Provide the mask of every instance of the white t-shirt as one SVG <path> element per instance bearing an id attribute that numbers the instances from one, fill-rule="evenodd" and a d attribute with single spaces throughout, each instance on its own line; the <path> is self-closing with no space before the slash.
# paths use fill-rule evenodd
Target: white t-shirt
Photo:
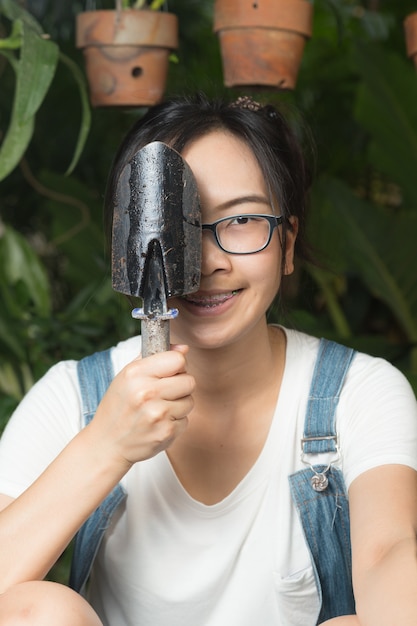
<path id="1" fill-rule="evenodd" d="M 207 506 L 191 498 L 179 482 L 165 452 L 135 465 L 122 481 L 128 495 L 126 505 L 117 511 L 103 541 L 93 569 L 89 598 L 106 626 L 272 626 L 314 626 L 319 608 L 312 566 L 299 521 L 290 497 L 288 475 L 304 467 L 300 457 L 300 443 L 309 388 L 318 346 L 317 339 L 295 331 L 285 330 L 288 341 L 284 376 L 274 417 L 266 443 L 254 466 L 230 495 L 215 505 Z M 403 464 L 417 469 L 417 405 L 409 384 L 400 372 L 384 360 L 357 353 L 348 374 L 337 409 L 337 427 L 341 452 L 340 465 L 348 487 L 360 473 L 382 464 Z M 81 428 L 81 406 L 74 360 L 57 364 L 32 389 L 15 412 L 0 443 L 0 492 L 16 497 L 27 487 Z M 116 373 L 140 352 L 140 338 L 133 338 L 117 345 L 111 353 Z"/>

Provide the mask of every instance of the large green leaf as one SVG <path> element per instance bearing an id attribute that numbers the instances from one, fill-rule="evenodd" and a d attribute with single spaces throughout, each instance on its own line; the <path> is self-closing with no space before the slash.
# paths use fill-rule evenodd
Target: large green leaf
<path id="1" fill-rule="evenodd" d="M 89 102 L 88 89 L 84 75 L 76 63 L 66 55 L 60 52 L 60 59 L 70 70 L 79 90 L 81 102 L 81 123 L 76 145 L 72 160 L 65 174 L 69 175 L 75 167 L 84 148 L 91 125 L 91 110 Z"/>
<path id="2" fill-rule="evenodd" d="M 44 99 L 54 76 L 58 60 L 58 46 L 53 42 L 47 39 L 41 37 L 30 28 L 24 25 L 23 30 L 23 38 L 18 69 L 15 100 L 15 108 L 18 118 L 24 121 L 34 116 L 38 110 Z"/>
<path id="3" fill-rule="evenodd" d="M 358 91 L 356 107 L 356 118 L 368 130 L 372 137 L 370 149 L 370 157 L 375 166 L 393 178 L 402 188 L 406 204 L 411 208 L 417 209 L 417 187 L 415 183 L 417 168 L 417 80 L 413 66 L 406 59 L 373 46 L 362 45 L 357 47 L 356 56 L 358 69 L 364 80 Z"/>
<path id="4" fill-rule="evenodd" d="M 34 304 L 39 314 L 45 316 L 49 314 L 51 309 L 50 296 L 50 290 L 47 275 L 37 256 L 27 242 L 25 238 L 10 227 L 5 227 L 0 242 L 0 261 L 1 267 L 0 276 L 3 282 L 8 286 L 16 286 L 20 284 L 24 285 L 28 298 L 25 298 L 23 305 L 28 299 Z"/>
<path id="5" fill-rule="evenodd" d="M 52 42 L 41 38 L 37 32 L 22 22 L 21 31 L 23 35 L 19 61 L 12 64 L 16 72 L 16 87 L 10 123 L 3 142 L 0 148 L 0 180 L 4 179 L 17 165 L 25 152 L 33 134 L 34 124 L 34 117 L 48 90 L 54 75 L 58 58 L 58 47 Z"/>
<path id="6" fill-rule="evenodd" d="M 10 37 L 2 39 L 2 48 L 7 47 L 11 50 L 20 48 L 19 61 L 12 64 L 16 72 L 16 91 L 14 105 L 14 112 L 17 116 L 19 122 L 25 122 L 36 113 L 48 90 L 54 75 L 58 59 L 58 46 L 42 33 L 42 28 L 32 15 L 15 2 L 11 0 L 0 0 L 0 14 L 4 14 L 12 23 Z"/>
<path id="7" fill-rule="evenodd" d="M 4 179 L 17 165 L 21 159 L 33 135 L 34 123 L 34 118 L 30 118 L 25 121 L 20 120 L 17 115 L 13 112 L 5 137 L 0 147 L 0 181 Z"/>
<path id="8" fill-rule="evenodd" d="M 331 237 L 333 245 L 328 251 L 328 260 L 330 268 L 333 264 L 339 269 L 355 271 L 362 279 L 372 293 L 386 303 L 403 329 L 410 343 L 417 343 L 417 273 L 415 269 L 417 262 L 417 253 L 415 245 L 415 234 L 417 230 L 417 214 L 412 212 L 399 212 L 389 211 L 361 200 L 343 183 L 334 179 L 326 178 L 319 183 L 316 195 L 315 213 L 313 229 L 319 230 L 321 226 Z"/>

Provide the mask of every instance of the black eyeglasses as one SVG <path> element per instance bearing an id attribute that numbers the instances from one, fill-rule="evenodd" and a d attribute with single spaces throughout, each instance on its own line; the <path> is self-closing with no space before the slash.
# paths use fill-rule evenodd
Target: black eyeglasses
<path id="1" fill-rule="evenodd" d="M 210 224 L 203 224 L 202 229 L 211 231 L 215 238 L 217 245 L 225 252 L 231 254 L 251 254 L 259 252 L 267 247 L 271 240 L 274 229 L 283 222 L 283 216 L 268 215 L 260 214 L 242 214 L 222 218 Z"/>

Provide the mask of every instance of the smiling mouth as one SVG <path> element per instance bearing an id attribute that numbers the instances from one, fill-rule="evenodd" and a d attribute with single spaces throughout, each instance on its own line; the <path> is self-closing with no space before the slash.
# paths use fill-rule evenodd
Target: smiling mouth
<path id="1" fill-rule="evenodd" d="M 213 308 L 222 304 L 229 300 L 238 294 L 241 290 L 235 290 L 233 291 L 217 294 L 204 295 L 200 294 L 191 294 L 182 296 L 182 299 L 187 301 L 195 306 L 207 308 Z"/>

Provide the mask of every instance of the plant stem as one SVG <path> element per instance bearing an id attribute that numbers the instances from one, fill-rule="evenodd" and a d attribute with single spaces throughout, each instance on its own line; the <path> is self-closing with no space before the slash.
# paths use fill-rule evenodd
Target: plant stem
<path id="1" fill-rule="evenodd" d="M 308 270 L 320 288 L 325 299 L 328 311 L 336 331 L 341 338 L 346 339 L 352 336 L 352 333 L 347 320 L 338 302 L 334 291 L 331 287 L 329 281 L 326 276 L 325 273 L 309 265 Z"/>

